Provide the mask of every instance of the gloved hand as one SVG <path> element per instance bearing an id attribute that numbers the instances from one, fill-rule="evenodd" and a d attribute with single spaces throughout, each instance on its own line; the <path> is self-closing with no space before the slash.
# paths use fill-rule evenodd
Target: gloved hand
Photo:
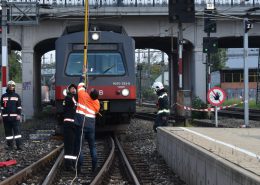
<path id="1" fill-rule="evenodd" d="M 16 120 L 19 120 L 20 122 L 21 116 L 19 115 L 17 115 Z"/>

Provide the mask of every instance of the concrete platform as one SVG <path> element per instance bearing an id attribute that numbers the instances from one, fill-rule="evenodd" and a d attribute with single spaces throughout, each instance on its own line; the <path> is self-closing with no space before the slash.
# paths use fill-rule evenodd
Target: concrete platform
<path id="1" fill-rule="evenodd" d="M 260 128 L 209 128 L 177 127 L 159 127 L 157 135 L 157 147 L 158 151 L 164 158 L 170 167 L 189 185 L 260 185 Z"/>

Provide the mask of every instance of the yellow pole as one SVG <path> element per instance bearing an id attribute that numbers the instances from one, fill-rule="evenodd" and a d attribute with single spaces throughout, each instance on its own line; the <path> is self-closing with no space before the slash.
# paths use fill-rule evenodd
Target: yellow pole
<path id="1" fill-rule="evenodd" d="M 88 15 L 89 17 L 88 13 L 89 15 L 88 8 L 88 0 L 85 0 L 85 11 L 84 26 L 84 61 L 83 68 L 85 72 L 84 76 L 85 77 L 85 81 L 84 82 L 87 88 L 88 84 L 87 75 L 87 70 L 85 71 L 86 67 L 87 69 L 88 62 L 87 56 L 88 42 Z"/>

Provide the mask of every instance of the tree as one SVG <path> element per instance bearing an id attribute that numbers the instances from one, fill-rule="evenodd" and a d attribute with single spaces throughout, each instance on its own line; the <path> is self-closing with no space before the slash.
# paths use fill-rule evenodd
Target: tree
<path id="1" fill-rule="evenodd" d="M 214 72 L 212 71 L 217 71 L 224 68 L 226 64 L 227 58 L 227 49 L 223 48 L 220 49 L 219 48 L 217 53 L 212 53 L 210 57 L 210 61 L 212 65 L 211 71 Z"/>
<path id="2" fill-rule="evenodd" d="M 20 60 L 21 62 L 21 57 L 18 52 L 14 51 L 11 51 L 11 54 L 9 56 L 9 60 L 8 64 L 9 70 L 9 78 L 10 80 L 14 80 L 16 82 L 22 82 L 22 69 L 21 64 Z"/>

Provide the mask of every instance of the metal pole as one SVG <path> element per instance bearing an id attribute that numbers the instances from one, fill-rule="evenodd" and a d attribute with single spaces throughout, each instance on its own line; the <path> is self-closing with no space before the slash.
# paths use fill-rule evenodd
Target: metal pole
<path id="1" fill-rule="evenodd" d="M 161 51 L 162 55 L 161 68 L 162 80 L 162 84 L 165 85 L 164 80 L 165 82 L 164 77 L 164 53 L 162 50 L 162 53 Z"/>
<path id="2" fill-rule="evenodd" d="M 206 96 L 210 88 L 210 55 L 209 48 L 208 48 L 206 60 Z M 210 38 L 210 32 L 207 32 L 207 37 Z"/>
<path id="3" fill-rule="evenodd" d="M 8 60 L 7 39 L 7 2 L 8 1 L 4 0 L 2 2 L 2 93 L 3 95 L 6 91 L 8 78 Z"/>
<path id="4" fill-rule="evenodd" d="M 244 36 L 244 68 L 244 125 L 247 127 L 249 123 L 249 118 L 248 101 L 248 34 L 245 30 L 246 23 L 248 20 L 248 18 L 244 18 L 243 24 Z"/>
<path id="5" fill-rule="evenodd" d="M 215 127 L 218 127 L 218 117 L 217 106 L 215 106 Z"/>
<path id="6" fill-rule="evenodd" d="M 150 55 L 151 53 L 149 48 L 148 51 L 148 58 L 147 56 L 148 62 L 148 86 L 152 85 L 151 84 L 150 80 L 151 74 L 151 59 Z"/>
<path id="7" fill-rule="evenodd" d="M 170 58 L 168 66 L 169 65 L 169 91 L 170 97 L 169 95 L 170 105 L 171 108 L 174 104 L 173 100 L 174 101 L 176 101 L 176 94 L 174 94 L 174 84 L 175 84 L 174 82 L 175 78 L 174 80 L 173 75 L 176 73 L 173 73 L 173 69 L 174 63 L 173 65 L 174 59 L 173 61 L 174 50 L 173 46 L 174 42 L 173 35 L 173 26 L 172 24 L 171 31 L 171 47 Z M 176 90 L 175 92 L 177 92 Z"/>
<path id="8" fill-rule="evenodd" d="M 142 103 L 142 86 L 141 88 L 142 84 L 142 67 L 140 64 L 139 73 L 139 79 L 140 77 L 139 81 L 140 79 L 139 84 L 139 104 L 141 107 Z"/>
<path id="9" fill-rule="evenodd" d="M 182 89 L 183 88 L 182 79 L 182 64 L 183 66 L 182 62 L 183 64 L 182 60 L 183 44 L 183 39 L 182 24 L 183 23 L 179 22 L 178 27 L 179 32 L 178 37 L 179 35 L 178 42 L 178 66 L 179 82 L 179 89 Z"/>

